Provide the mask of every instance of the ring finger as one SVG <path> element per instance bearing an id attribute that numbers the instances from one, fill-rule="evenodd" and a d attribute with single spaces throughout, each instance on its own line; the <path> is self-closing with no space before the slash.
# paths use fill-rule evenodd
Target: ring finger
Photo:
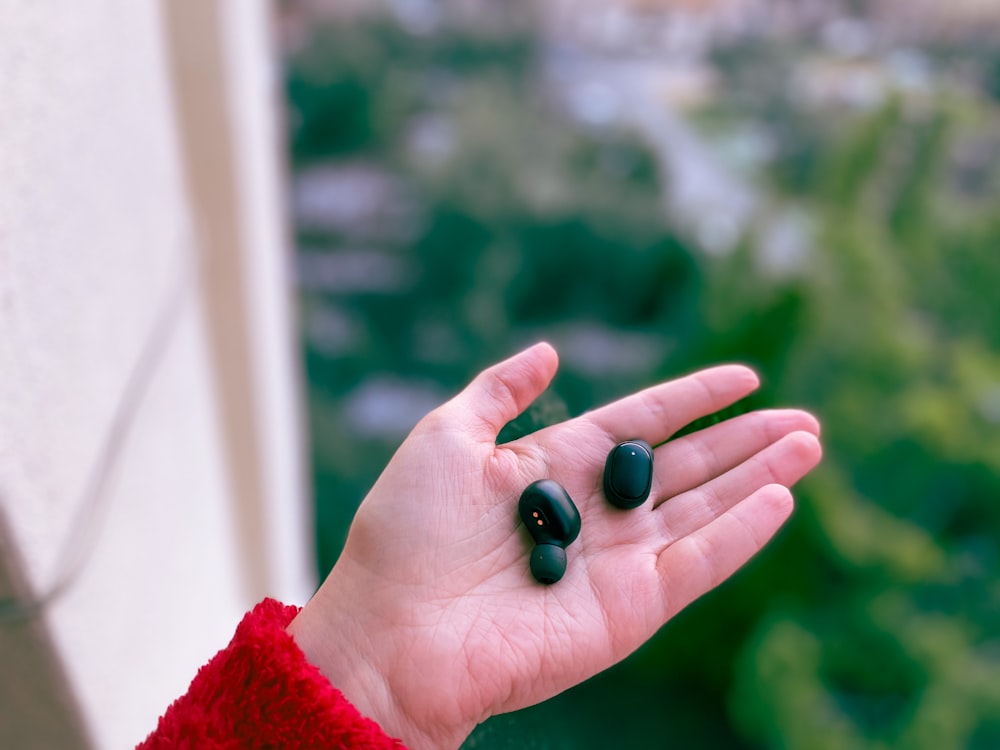
<path id="1" fill-rule="evenodd" d="M 819 462 L 822 451 L 817 437 L 810 432 L 797 431 L 789 434 L 760 451 L 738 466 L 702 485 L 678 495 L 667 502 L 659 502 L 655 511 L 662 529 L 663 541 L 668 545 L 702 528 L 765 485 L 778 484 L 791 487 Z"/>

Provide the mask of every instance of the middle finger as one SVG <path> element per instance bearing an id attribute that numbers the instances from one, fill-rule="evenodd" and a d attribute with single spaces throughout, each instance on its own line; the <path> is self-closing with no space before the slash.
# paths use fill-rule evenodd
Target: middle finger
<path id="1" fill-rule="evenodd" d="M 809 413 L 795 409 L 758 411 L 738 416 L 667 443 L 656 450 L 654 456 L 654 477 L 650 495 L 654 498 L 654 508 L 668 499 L 699 486 L 732 469 L 791 432 L 804 431 L 819 436 L 820 428 L 818 421 Z"/>

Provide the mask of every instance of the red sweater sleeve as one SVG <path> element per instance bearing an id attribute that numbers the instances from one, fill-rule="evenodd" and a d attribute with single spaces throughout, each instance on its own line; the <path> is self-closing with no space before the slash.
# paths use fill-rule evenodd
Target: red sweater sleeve
<path id="1" fill-rule="evenodd" d="M 338 748 L 356 750 L 406 750 L 401 742 L 387 736 L 375 722 L 362 716 L 308 660 L 285 629 L 299 610 L 267 598 L 244 617 L 229 645 L 198 671 L 187 693 L 173 703 L 161 718 L 155 731 L 137 747 L 141 750 L 164 748 L 232 749 L 241 748 Z"/>

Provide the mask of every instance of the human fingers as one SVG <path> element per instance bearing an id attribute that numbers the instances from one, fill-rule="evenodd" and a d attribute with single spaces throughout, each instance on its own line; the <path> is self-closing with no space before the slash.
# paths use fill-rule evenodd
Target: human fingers
<path id="1" fill-rule="evenodd" d="M 789 488 L 819 463 L 822 452 L 818 439 L 812 433 L 797 431 L 787 435 L 729 471 L 698 487 L 683 493 L 667 501 L 658 503 L 655 510 L 657 521 L 662 530 L 662 543 L 669 545 L 697 532 L 725 514 L 745 497 L 770 484 L 779 484 Z"/>
<path id="2" fill-rule="evenodd" d="M 820 426 L 816 418 L 807 412 L 795 409 L 778 409 L 757 411 L 738 416 L 667 443 L 655 451 L 654 476 L 650 496 L 661 499 L 656 503 L 692 489 L 734 468 L 786 435 L 796 431 L 803 431 L 819 436 Z"/>
<path id="3" fill-rule="evenodd" d="M 695 420 L 726 407 L 754 391 L 759 386 L 759 379 L 751 369 L 741 365 L 725 365 L 707 369 L 645 389 L 582 416 L 603 430 L 615 443 L 630 439 L 642 439 L 655 446 L 664 441 L 681 428 Z"/>
<path id="4" fill-rule="evenodd" d="M 671 617 L 690 603 L 728 578 L 740 568 L 768 542 L 788 518 L 793 508 L 792 495 L 786 487 L 770 483 L 758 489 L 706 525 L 665 548 L 657 557 L 657 567 L 663 592 L 661 622 Z"/>
<path id="5" fill-rule="evenodd" d="M 550 344 L 541 342 L 483 371 L 473 379 L 469 385 L 442 408 L 442 412 L 456 424 L 464 426 L 476 437 L 482 440 L 495 440 L 503 426 L 520 414 L 548 387 L 558 367 L 558 356 Z"/>

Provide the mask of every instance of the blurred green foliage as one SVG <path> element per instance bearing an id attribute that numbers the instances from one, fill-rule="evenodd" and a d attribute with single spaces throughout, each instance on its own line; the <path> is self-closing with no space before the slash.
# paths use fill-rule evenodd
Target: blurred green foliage
<path id="1" fill-rule="evenodd" d="M 1000 55 L 979 50 L 983 87 L 942 87 L 920 98 L 888 95 L 876 108 L 814 108 L 796 101 L 786 84 L 801 49 L 735 42 L 715 54 L 722 90 L 695 118 L 711 134 L 750 124 L 767 128 L 778 148 L 754 177 L 767 205 L 793 206 L 810 228 L 804 260 L 778 273 L 761 260 L 762 234 L 752 225 L 727 255 L 708 255 L 664 213 L 662 172 L 649 148 L 629 132 L 576 124 L 549 96 L 539 78 L 539 42 L 523 24 L 489 32 L 447 27 L 417 36 L 386 20 L 324 27 L 286 65 L 293 161 L 300 175 L 322 163 L 378 170 L 405 198 L 405 220 L 299 228 L 299 244 L 329 259 L 367 252 L 401 272 L 387 287 L 304 284 L 301 296 L 309 379 L 320 571 L 333 565 L 355 508 L 405 432 L 405 425 L 358 432 L 361 395 L 374 378 L 428 399 L 444 399 L 483 367 L 537 337 L 552 340 L 563 352 L 563 368 L 551 392 L 505 439 L 696 367 L 728 359 L 749 362 L 763 374 L 763 390 L 738 409 L 784 403 L 810 407 L 823 421 L 826 459 L 797 492 L 799 510 L 774 544 L 742 572 L 677 618 L 630 660 L 541 706 L 486 722 L 467 747 L 934 748 L 1000 747 L 1000 333 L 1000 214 L 996 95 Z M 333 321 L 337 337 L 313 335 Z"/>

